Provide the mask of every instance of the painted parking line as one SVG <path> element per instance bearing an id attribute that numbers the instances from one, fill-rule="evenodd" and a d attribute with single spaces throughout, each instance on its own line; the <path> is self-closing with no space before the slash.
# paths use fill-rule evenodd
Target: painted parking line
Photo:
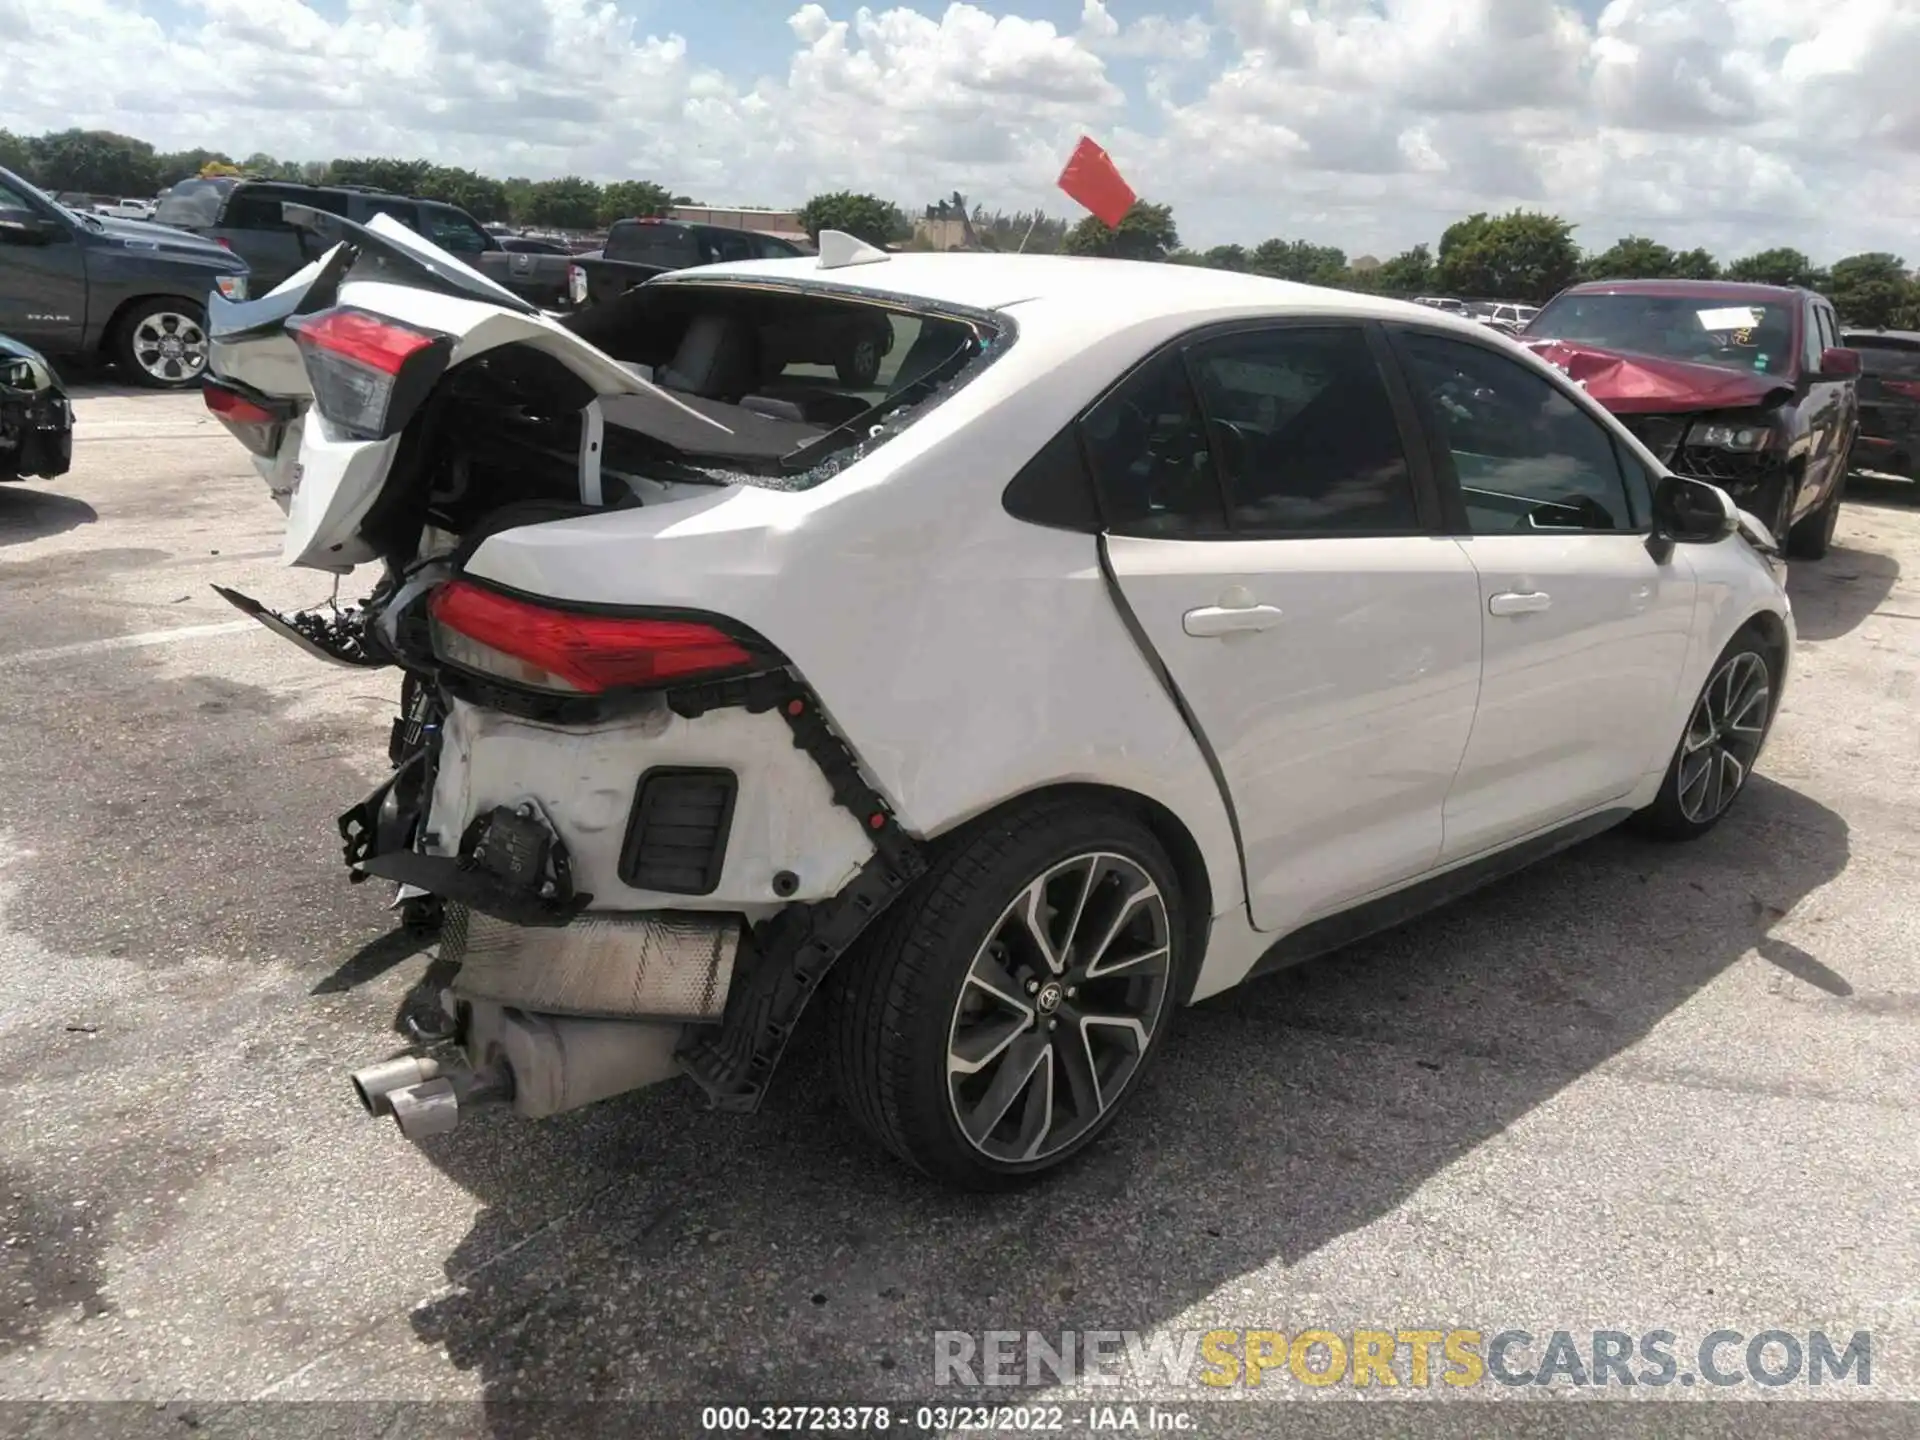
<path id="1" fill-rule="evenodd" d="M 0 668 L 129 649 L 135 649 L 262 629 L 254 620 L 241 620 L 166 629 L 78 642 L 0 656 Z"/>

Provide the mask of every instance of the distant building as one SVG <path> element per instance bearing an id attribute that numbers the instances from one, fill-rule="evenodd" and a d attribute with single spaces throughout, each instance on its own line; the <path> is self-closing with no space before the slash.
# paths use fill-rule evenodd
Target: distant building
<path id="1" fill-rule="evenodd" d="M 674 206 L 667 217 L 682 222 L 707 224 L 761 233 L 802 244 L 809 243 L 809 238 L 795 211 L 751 208 L 725 208 L 702 206 Z"/>
<path id="2" fill-rule="evenodd" d="M 965 249 L 965 224 L 959 219 L 922 218 L 914 222 L 914 238 L 928 249 L 936 251 L 948 251 Z"/>

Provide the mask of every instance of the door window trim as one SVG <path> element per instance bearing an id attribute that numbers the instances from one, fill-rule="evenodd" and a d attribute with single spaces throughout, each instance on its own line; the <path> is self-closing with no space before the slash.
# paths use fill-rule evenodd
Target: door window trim
<path id="1" fill-rule="evenodd" d="M 1422 436 L 1404 376 L 1398 371 L 1379 320 L 1331 315 L 1274 315 L 1245 317 L 1215 322 L 1182 333 L 1143 356 L 1078 412 L 1070 423 L 1101 519 L 1103 533 L 1117 536 L 1194 543 L 1422 538 L 1448 536 L 1445 494 Z M 1242 335 L 1288 330 L 1348 330 L 1362 333 L 1391 407 L 1419 522 L 1415 527 L 1293 530 L 1242 527 L 1236 524 L 1223 458 L 1193 372 L 1192 349 L 1212 341 Z M 1150 367 L 1170 357 L 1178 361 L 1189 399 L 1200 418 L 1222 505 L 1224 528 L 1216 534 L 1136 534 L 1130 529 L 1116 529 L 1085 434 L 1085 422 L 1092 412 Z"/>
<path id="2" fill-rule="evenodd" d="M 1620 422 L 1587 393 L 1551 367 L 1532 364 L 1514 354 L 1510 343 L 1501 343 L 1423 323 L 1396 320 L 1383 326 L 1403 386 L 1427 436 L 1428 454 L 1434 467 L 1450 529 L 1444 532 L 1456 539 L 1490 538 L 1474 533 L 1468 518 L 1464 492 L 1443 429 L 1413 384 L 1414 362 L 1402 341 L 1413 334 L 1474 347 L 1511 364 L 1551 385 L 1598 425 L 1609 444 L 1633 527 L 1608 530 L 1556 529 L 1539 531 L 1542 538 L 1571 535 L 1589 535 L 1646 538 L 1652 533 L 1652 516 L 1641 514 L 1636 495 L 1626 476 L 1627 461 L 1638 458 L 1615 431 Z"/>

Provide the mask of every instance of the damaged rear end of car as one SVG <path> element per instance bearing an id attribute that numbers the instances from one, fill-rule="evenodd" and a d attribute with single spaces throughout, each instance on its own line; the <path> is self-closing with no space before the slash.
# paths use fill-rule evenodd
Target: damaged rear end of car
<path id="1" fill-rule="evenodd" d="M 351 879 L 389 882 L 414 915 L 440 922 L 442 970 L 454 973 L 407 1052 L 354 1073 L 358 1098 L 414 1138 L 445 1132 L 482 1102 L 545 1117 L 684 1072 L 724 1109 L 757 1107 L 801 1011 L 831 963 L 924 867 L 922 856 L 770 625 L 744 623 L 728 599 L 781 585 L 781 548 L 803 529 L 809 490 L 869 459 L 991 360 L 1011 331 L 994 318 L 834 287 L 831 275 L 665 279 L 561 324 L 390 222 L 364 227 L 289 205 L 288 216 L 334 242 L 326 256 L 256 302 L 215 305 L 206 404 L 247 450 L 287 519 L 286 563 L 340 576 L 364 565 L 380 577 L 359 603 L 285 614 L 223 589 L 242 611 L 327 662 L 403 672 L 386 780 L 338 822 Z M 852 383 L 814 361 L 811 338 L 845 329 L 852 315 L 899 338 L 892 374 Z M 582 566 L 603 577 L 579 600 Z"/>

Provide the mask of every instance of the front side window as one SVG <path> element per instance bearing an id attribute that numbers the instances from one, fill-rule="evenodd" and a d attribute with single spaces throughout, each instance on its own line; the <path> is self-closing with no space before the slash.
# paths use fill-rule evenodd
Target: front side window
<path id="1" fill-rule="evenodd" d="M 277 189 L 246 187 L 237 189 L 232 194 L 221 222 L 225 228 L 251 230 L 286 230 L 292 228 L 284 218 L 282 205 L 291 201 L 306 202 L 306 196 Z"/>
<path id="2" fill-rule="evenodd" d="M 1282 328 L 1229 335 L 1193 346 L 1188 359 L 1225 483 L 1231 529 L 1247 535 L 1313 535 L 1414 533 L 1421 529 L 1411 476 L 1384 380 L 1362 330 L 1349 328 Z"/>
<path id="3" fill-rule="evenodd" d="M 1471 534 L 1486 535 L 1564 531 L 1633 532 L 1639 525 L 1611 434 L 1555 385 L 1518 362 L 1483 347 L 1435 335 L 1411 333 L 1402 337 L 1412 380 L 1450 452 L 1464 500 Z"/>

